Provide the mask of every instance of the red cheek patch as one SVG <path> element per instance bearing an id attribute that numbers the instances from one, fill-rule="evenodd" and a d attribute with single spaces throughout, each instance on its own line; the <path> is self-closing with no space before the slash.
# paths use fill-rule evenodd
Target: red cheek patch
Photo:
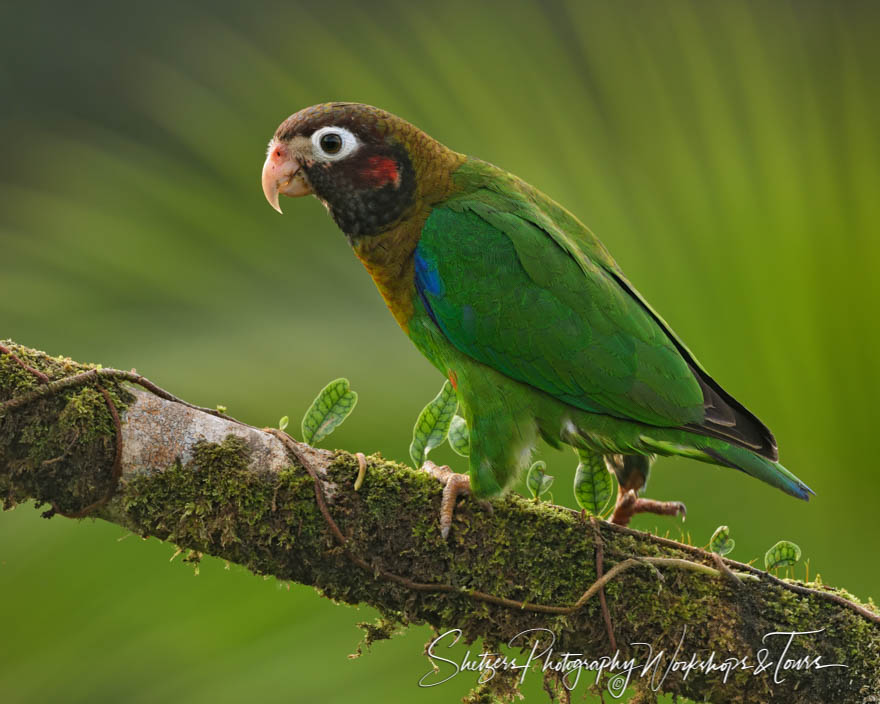
<path id="1" fill-rule="evenodd" d="M 393 158 L 382 156 L 370 156 L 366 163 L 366 167 L 360 173 L 364 180 L 375 188 L 383 187 L 390 182 L 397 188 L 400 183 L 400 175 L 397 162 Z"/>

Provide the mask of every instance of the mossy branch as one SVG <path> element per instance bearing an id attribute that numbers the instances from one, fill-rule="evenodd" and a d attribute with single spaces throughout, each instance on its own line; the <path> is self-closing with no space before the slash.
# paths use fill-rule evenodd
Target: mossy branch
<path id="1" fill-rule="evenodd" d="M 104 369 L 46 355 L 9 342 L 0 345 L 0 490 L 6 509 L 27 500 L 52 507 L 46 514 L 89 514 L 201 553 L 222 557 L 262 574 L 315 586 L 331 599 L 374 606 L 391 622 L 430 624 L 441 632 L 458 627 L 466 638 L 500 644 L 529 629 L 548 629 L 556 635 L 556 653 L 614 654 L 609 642 L 614 639 L 622 657 L 645 661 L 644 642 L 668 653 L 652 683 L 658 690 L 712 702 L 865 702 L 880 691 L 880 617 L 841 590 L 780 580 L 761 571 L 676 542 L 594 520 L 592 524 L 573 511 L 513 496 L 494 502 L 491 510 L 467 498 L 459 504 L 449 541 L 442 540 L 437 520 L 441 489 L 433 478 L 375 455 L 369 456 L 362 488 L 354 490 L 360 459 L 350 453 L 321 451 L 181 401 L 132 372 Z M 660 681 L 680 642 L 679 657 L 747 658 L 754 667 L 764 647 L 774 659 L 783 654 L 779 637 L 762 643 L 765 633 L 820 631 L 795 640 L 785 657 L 847 666 L 780 670 L 735 669 L 724 682 L 724 672 L 691 670 L 686 678 L 674 671 Z M 490 682 L 497 695 L 510 694 L 511 678 L 499 676 Z M 637 670 L 632 679 L 649 699 L 652 679 Z"/>

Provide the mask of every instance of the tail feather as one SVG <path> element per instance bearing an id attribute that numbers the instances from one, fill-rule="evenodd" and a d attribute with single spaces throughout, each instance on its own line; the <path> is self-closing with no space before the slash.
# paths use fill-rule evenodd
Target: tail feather
<path id="1" fill-rule="evenodd" d="M 682 443 L 682 437 L 673 441 L 657 438 L 653 432 L 654 438 L 641 434 L 640 439 L 643 444 L 659 454 L 684 456 L 740 470 L 777 488 L 792 496 L 807 501 L 815 492 L 778 462 L 766 458 L 742 447 L 713 438 L 688 434 L 686 441 Z"/>
<path id="2" fill-rule="evenodd" d="M 731 445 L 724 447 L 703 448 L 703 452 L 716 462 L 742 471 L 780 489 L 786 493 L 806 501 L 815 493 L 797 477 L 778 462 L 772 461 L 743 448 Z"/>

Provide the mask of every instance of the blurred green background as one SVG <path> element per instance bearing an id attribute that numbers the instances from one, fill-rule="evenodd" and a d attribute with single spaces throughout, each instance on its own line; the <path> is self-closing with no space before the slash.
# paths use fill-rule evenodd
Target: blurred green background
<path id="1" fill-rule="evenodd" d="M 702 545 L 720 522 L 729 524 L 737 544 L 732 557 L 749 561 L 781 537 L 800 543 L 814 573 L 865 598 L 876 593 L 880 569 L 871 555 L 880 489 L 876 460 L 880 283 L 880 171 L 878 6 L 872 3 L 784 2 L 390 2 L 178 3 L 161 0 L 147 3 L 2 3 L 0 17 L 0 336 L 55 353 L 138 371 L 192 402 L 227 405 L 231 414 L 256 425 L 274 424 L 285 413 L 297 420 L 325 381 L 345 374 L 360 395 L 359 407 L 329 444 L 406 460 L 413 420 L 443 381 L 399 331 L 363 269 L 317 200 L 287 202 L 281 218 L 265 202 L 258 182 L 266 142 L 282 118 L 312 103 L 341 99 L 371 103 L 402 115 L 448 145 L 506 167 L 568 206 L 600 235 L 626 272 L 720 382 L 775 430 L 783 462 L 816 490 L 816 499 L 804 505 L 739 473 L 683 460 L 660 460 L 648 489 L 654 498 L 685 500 L 689 509 L 686 530 Z M 208 558 L 196 579 L 190 567 L 167 563 L 174 547 L 130 537 L 109 523 L 44 519 L 26 505 L 0 517 L 0 698 L 5 702 L 233 701 L 456 702 L 474 681 L 464 676 L 435 689 L 418 690 L 428 629 L 414 629 L 349 662 L 371 610 L 337 607 L 306 587 L 284 588 Z M 573 456 L 545 451 L 557 501 L 572 505 Z M 635 526 L 680 535 L 680 523 L 641 516 Z M 527 691 L 530 701 L 541 697 L 536 676 Z"/>

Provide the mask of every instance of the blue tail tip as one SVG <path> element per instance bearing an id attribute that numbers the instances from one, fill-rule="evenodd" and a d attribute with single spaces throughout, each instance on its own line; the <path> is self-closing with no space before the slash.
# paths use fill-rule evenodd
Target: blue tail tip
<path id="1" fill-rule="evenodd" d="M 802 482 L 799 482 L 798 489 L 798 497 L 805 501 L 809 501 L 811 495 L 815 496 L 816 494 L 811 488 Z"/>

